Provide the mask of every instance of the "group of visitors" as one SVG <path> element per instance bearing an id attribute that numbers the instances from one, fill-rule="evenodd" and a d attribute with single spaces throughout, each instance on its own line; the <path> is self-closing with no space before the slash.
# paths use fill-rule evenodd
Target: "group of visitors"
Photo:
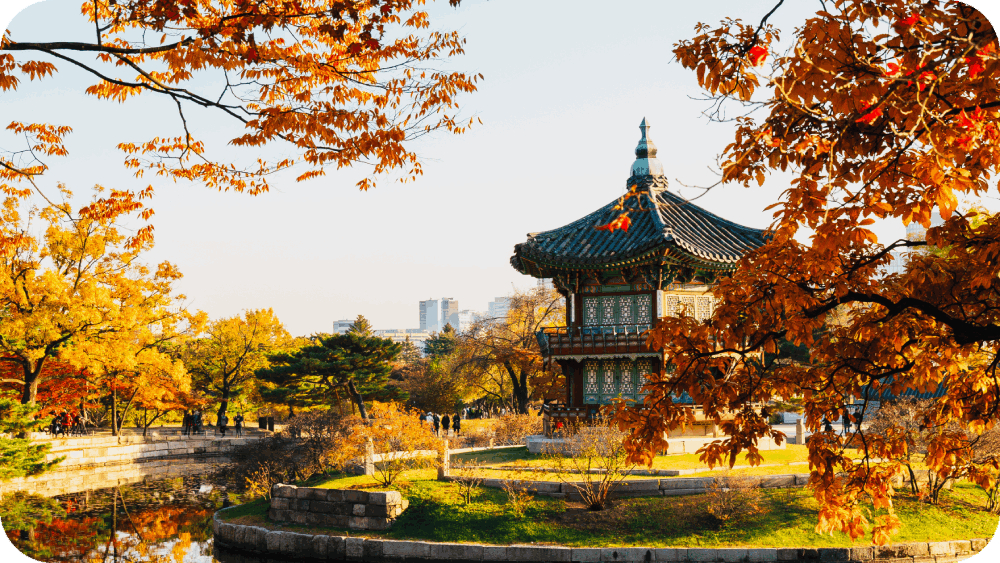
<path id="1" fill-rule="evenodd" d="M 436 413 L 428 413 L 421 415 L 420 420 L 432 426 L 436 436 L 445 437 L 452 435 L 456 436 L 460 436 L 462 415 L 457 413 L 452 416 L 447 415 L 441 416 Z M 449 433 L 453 431 L 453 434 Z"/>
<path id="2" fill-rule="evenodd" d="M 189 436 L 203 432 L 203 414 L 199 409 L 191 413 L 185 411 L 182 425 L 183 425 L 182 435 Z M 218 416 L 216 427 L 216 434 L 225 437 L 229 424 L 229 417 L 223 412 Z M 243 426 L 245 418 L 241 412 L 233 418 L 234 426 L 234 436 L 243 436 Z"/>
<path id="3" fill-rule="evenodd" d="M 80 413 L 70 413 L 64 410 L 54 417 L 49 427 L 49 432 L 54 436 L 81 435 L 85 434 L 85 423 Z"/>

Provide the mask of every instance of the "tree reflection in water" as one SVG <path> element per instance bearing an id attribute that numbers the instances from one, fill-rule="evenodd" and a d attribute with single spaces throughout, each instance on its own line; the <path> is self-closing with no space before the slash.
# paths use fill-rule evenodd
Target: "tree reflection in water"
<path id="1" fill-rule="evenodd" d="M 238 503 L 238 498 L 228 497 L 219 477 L 208 478 L 187 476 L 55 497 L 62 509 L 51 521 L 38 520 L 28 524 L 19 524 L 23 529 L 6 529 L 7 536 L 21 552 L 38 560 L 63 563 L 130 562 L 176 563 L 197 561 L 212 562 L 212 515 L 230 499 Z"/>

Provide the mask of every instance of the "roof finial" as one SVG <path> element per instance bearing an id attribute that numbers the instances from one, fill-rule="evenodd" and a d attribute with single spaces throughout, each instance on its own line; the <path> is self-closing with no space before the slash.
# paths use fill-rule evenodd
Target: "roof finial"
<path id="1" fill-rule="evenodd" d="M 663 167 L 659 160 L 656 158 L 657 150 L 654 143 L 648 136 L 648 131 L 651 127 L 644 117 L 639 127 L 642 135 L 635 150 L 636 159 L 632 165 L 631 170 L 631 176 L 655 175 L 659 176 L 663 176 Z"/>

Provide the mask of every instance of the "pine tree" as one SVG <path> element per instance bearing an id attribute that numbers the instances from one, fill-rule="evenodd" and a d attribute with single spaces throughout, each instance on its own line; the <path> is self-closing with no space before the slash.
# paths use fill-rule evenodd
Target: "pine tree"
<path id="1" fill-rule="evenodd" d="M 449 355 L 454 351 L 457 345 L 457 335 L 453 326 L 450 323 L 445 325 L 442 331 L 436 334 L 426 341 L 426 353 L 430 358 L 435 359 Z"/>
<path id="2" fill-rule="evenodd" d="M 348 332 L 349 333 L 367 337 L 373 336 L 373 331 L 371 323 L 362 315 L 359 314 L 353 324 L 349 327 Z"/>
<path id="3" fill-rule="evenodd" d="M 45 420 L 33 418 L 39 409 L 36 405 L 24 405 L 10 398 L 0 398 L 0 481 L 43 473 L 64 459 L 63 457 L 47 462 L 45 458 L 52 444 L 37 444 L 26 438 L 27 432 L 39 429 L 45 424 Z"/>

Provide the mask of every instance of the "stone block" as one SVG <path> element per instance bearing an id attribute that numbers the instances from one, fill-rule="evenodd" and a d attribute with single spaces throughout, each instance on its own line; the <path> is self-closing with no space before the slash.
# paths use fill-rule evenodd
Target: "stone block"
<path id="1" fill-rule="evenodd" d="M 402 499 L 401 494 L 397 491 L 382 491 L 378 492 L 369 492 L 368 504 L 373 505 L 380 505 L 382 506 L 400 504 Z"/>
<path id="2" fill-rule="evenodd" d="M 364 556 L 364 538 L 354 537 L 344 537 L 345 547 L 345 557 L 349 560 L 361 560 Z"/>
<path id="3" fill-rule="evenodd" d="M 651 492 L 660 490 L 659 480 L 653 479 L 647 479 L 645 480 L 638 480 L 624 481 L 615 487 L 615 492 L 626 491 L 644 491 Z"/>
<path id="4" fill-rule="evenodd" d="M 761 479 L 761 486 L 767 488 L 788 488 L 796 486 L 796 480 L 794 475 L 773 475 L 771 476 L 766 476 Z"/>
<path id="5" fill-rule="evenodd" d="M 363 517 L 351 516 L 348 521 L 348 528 L 352 530 L 365 530 L 369 529 L 369 524 L 367 518 Z"/>
<path id="6" fill-rule="evenodd" d="M 309 554 L 312 549 L 312 545 L 314 536 L 310 534 L 298 533 L 289 534 L 292 538 L 293 554 L 301 556 Z"/>
<path id="7" fill-rule="evenodd" d="M 773 548 L 751 548 L 747 550 L 747 561 L 752 562 L 772 562 L 777 561 L 777 550 Z"/>
<path id="8" fill-rule="evenodd" d="M 712 479 L 710 478 L 676 478 L 672 479 L 667 479 L 659 480 L 659 487 L 661 490 L 682 489 L 694 489 L 703 490 Z"/>
<path id="9" fill-rule="evenodd" d="M 947 555 L 951 553 L 951 549 L 950 542 L 928 542 L 928 553 L 935 556 L 940 555 Z"/>
<path id="10" fill-rule="evenodd" d="M 430 557 L 430 544 L 426 542 L 412 541 L 383 540 L 382 553 L 383 558 L 388 559 L 402 559 L 406 560 L 417 559 L 425 559 Z"/>
<path id="11" fill-rule="evenodd" d="M 717 552 L 717 560 L 729 563 L 736 563 L 746 561 L 748 560 L 748 553 L 746 548 L 720 548 L 716 550 Z"/>
<path id="12" fill-rule="evenodd" d="M 508 561 L 508 546 L 501 546 L 485 545 L 483 553 L 483 561 Z"/>
<path id="13" fill-rule="evenodd" d="M 314 512 L 305 512 L 304 515 L 304 524 L 311 526 L 321 526 L 325 524 L 325 514 L 318 513 Z"/>
<path id="14" fill-rule="evenodd" d="M 344 496 L 345 502 L 359 504 L 366 504 L 368 500 L 369 493 L 365 491 L 353 490 L 344 490 Z"/>
<path id="15" fill-rule="evenodd" d="M 352 508 L 352 514 L 355 516 L 366 516 L 366 504 L 354 504 Z"/>
<path id="16" fill-rule="evenodd" d="M 310 500 L 310 510 L 313 512 L 323 514 L 329 514 L 334 513 L 336 508 L 336 504 L 330 502 L 319 500 Z"/>
<path id="17" fill-rule="evenodd" d="M 851 550 L 847 548 L 823 548 L 819 550 L 819 560 L 825 562 L 842 562 L 850 560 Z"/>
<path id="18" fill-rule="evenodd" d="M 284 521 L 291 521 L 292 516 L 292 512 L 288 510 L 277 510 L 272 508 L 268 513 L 268 517 L 273 521 L 283 522 Z"/>
<path id="19" fill-rule="evenodd" d="M 346 555 L 346 546 L 345 537 L 341 536 L 329 536 L 327 550 L 328 550 L 327 561 L 340 561 L 345 559 Z"/>
<path id="20" fill-rule="evenodd" d="M 326 496 L 325 501 L 333 503 L 344 503 L 344 491 L 339 489 L 327 489 L 326 492 Z"/>
<path id="21" fill-rule="evenodd" d="M 310 505 L 311 501 L 307 499 L 303 498 L 296 498 L 293 502 L 291 510 L 299 511 L 303 512 L 310 511 Z"/>
<path id="22" fill-rule="evenodd" d="M 777 561 L 794 561 L 798 560 L 798 549 L 794 548 L 776 548 Z"/>
<path id="23" fill-rule="evenodd" d="M 596 563 L 602 561 L 602 548 L 573 548 L 571 551 L 571 561 L 575 563 Z"/>
<path id="24" fill-rule="evenodd" d="M 503 480 L 497 479 L 485 479 L 482 484 L 483 487 L 494 488 L 498 489 L 502 487 Z"/>
<path id="25" fill-rule="evenodd" d="M 561 493 L 561 483 L 554 481 L 550 482 L 546 481 L 533 481 L 529 487 L 532 491 L 540 493 Z"/>
<path id="26" fill-rule="evenodd" d="M 327 493 L 325 489 L 315 488 L 307 488 L 299 490 L 306 490 L 306 498 L 312 500 L 327 501 Z"/>
<path id="27" fill-rule="evenodd" d="M 958 555 L 967 554 L 972 551 L 971 546 L 971 542 L 968 540 L 958 540 L 950 542 L 952 552 Z"/>
<path id="28" fill-rule="evenodd" d="M 890 559 L 929 555 L 928 543 L 904 543 L 902 544 L 894 544 L 874 547 L 871 558 L 878 559 Z M 858 559 L 853 556 L 852 559 Z"/>
<path id="29" fill-rule="evenodd" d="M 289 498 L 295 498 L 295 492 L 297 487 L 289 485 L 282 484 L 278 483 L 280 484 L 275 484 L 272 488 L 272 492 L 271 494 L 272 498 L 278 497 Z"/>
<path id="30" fill-rule="evenodd" d="M 870 546 L 868 547 L 854 547 L 849 549 L 850 554 L 849 558 L 854 561 L 865 561 L 873 559 L 877 556 L 876 548 Z M 920 544 L 923 545 L 926 547 L 926 544 Z"/>
<path id="31" fill-rule="evenodd" d="M 635 563 L 650 562 L 654 560 L 654 554 L 652 550 L 647 548 L 622 548 L 603 548 L 601 551 L 601 561 L 606 562 L 622 562 Z"/>
<path id="32" fill-rule="evenodd" d="M 507 547 L 507 560 L 512 561 L 523 561 L 540 562 L 542 561 L 550 563 L 559 562 L 570 562 L 571 548 L 559 547 L 511 545 Z"/>
<path id="33" fill-rule="evenodd" d="M 717 560 L 717 549 L 691 548 L 687 550 L 688 561 L 707 562 L 712 562 Z"/>
<path id="34" fill-rule="evenodd" d="M 369 530 L 385 531 L 391 528 L 393 524 L 393 520 L 389 518 L 370 517 L 366 517 L 366 524 Z"/>
<path id="35" fill-rule="evenodd" d="M 379 539 L 366 539 L 363 545 L 364 561 L 375 561 L 383 559 L 383 541 Z"/>
<path id="36" fill-rule="evenodd" d="M 296 488 L 295 497 L 299 499 L 309 499 L 312 495 L 312 491 L 308 488 Z"/>
<path id="37" fill-rule="evenodd" d="M 338 528 L 345 529 L 348 527 L 349 521 L 351 517 L 347 515 L 333 514 L 324 515 L 325 525 Z"/>
<path id="38" fill-rule="evenodd" d="M 357 506 L 365 506 L 364 514 L 365 516 L 386 518 L 395 516 L 395 514 L 391 513 L 393 507 L 384 505 L 370 504 L 366 505 L 354 505 Z"/>
<path id="39" fill-rule="evenodd" d="M 462 560 L 467 561 L 471 560 L 478 561 L 482 560 L 483 556 L 484 546 L 477 544 L 443 543 L 430 543 L 430 558 L 436 560 Z"/>
<path id="40" fill-rule="evenodd" d="M 285 532 L 271 530 L 267 532 L 265 536 L 265 547 L 267 552 L 276 554 L 280 552 L 281 539 Z"/>
<path id="41" fill-rule="evenodd" d="M 795 480 L 796 486 L 804 486 L 808 485 L 810 476 L 807 474 L 795 474 Z"/>
<path id="42" fill-rule="evenodd" d="M 290 507 L 290 503 L 288 498 L 276 497 L 272 497 L 270 504 L 270 509 L 281 510 L 288 510 Z"/>
<path id="43" fill-rule="evenodd" d="M 306 525 L 311 513 L 308 512 L 290 511 L 290 520 L 298 524 Z"/>
<path id="44" fill-rule="evenodd" d="M 988 544 L 988 540 L 982 539 L 970 539 L 970 544 L 972 551 L 977 552 L 981 551 Z"/>

